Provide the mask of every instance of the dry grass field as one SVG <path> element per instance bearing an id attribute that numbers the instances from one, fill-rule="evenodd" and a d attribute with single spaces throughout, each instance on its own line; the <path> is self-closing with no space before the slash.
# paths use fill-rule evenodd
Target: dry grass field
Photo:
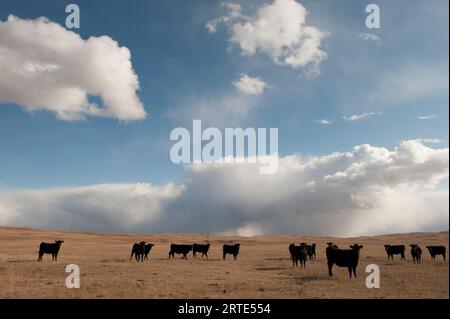
<path id="1" fill-rule="evenodd" d="M 179 255 L 174 259 L 168 259 L 169 244 L 203 242 L 208 238 L 204 235 L 192 234 L 131 234 L 64 232 L 38 230 L 34 229 L 0 227 L 0 298 L 7 298 L 449 298 L 449 271 L 448 262 L 444 262 L 440 256 L 432 262 L 425 245 L 448 245 L 448 232 L 398 234 L 373 237 L 347 238 L 331 238 L 308 236 L 266 236 L 249 238 L 214 236 L 210 237 L 211 246 L 208 260 L 199 258 L 193 259 L 190 253 L 187 260 L 181 260 Z M 346 268 L 334 267 L 334 277 L 329 278 L 326 264 L 325 249 L 327 241 L 332 241 L 342 248 L 354 243 L 363 244 L 358 271 L 358 278 L 350 280 Z M 288 245 L 292 242 L 317 242 L 317 259 L 307 263 L 306 269 L 293 268 L 289 256 Z M 401 244 L 419 243 L 423 250 L 423 264 L 414 265 L 408 248 L 405 261 L 401 262 L 398 255 L 389 263 L 383 247 L 384 243 Z M 51 261 L 51 255 L 44 255 L 43 262 L 36 262 L 39 243 L 43 241 L 51 242 L 57 239 L 64 239 L 57 263 Z M 129 260 L 132 243 L 142 240 L 155 243 L 148 260 L 143 263 Z M 72 263 L 79 265 L 81 274 L 81 286 L 78 290 L 65 288 L 65 266 Z M 373 263 L 380 267 L 380 289 L 368 289 L 365 285 L 365 265 Z M 241 243 L 240 254 L 235 262 L 230 254 L 226 260 L 222 260 L 222 243 L 237 241 Z"/>

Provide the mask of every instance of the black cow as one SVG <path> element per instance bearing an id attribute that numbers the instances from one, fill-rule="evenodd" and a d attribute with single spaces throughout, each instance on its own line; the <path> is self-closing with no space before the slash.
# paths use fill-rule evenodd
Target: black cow
<path id="1" fill-rule="evenodd" d="M 140 261 L 142 261 L 143 263 L 144 257 L 145 245 L 145 241 L 142 241 L 138 243 L 134 243 L 131 254 L 130 259 L 131 260 L 134 254 L 135 257 L 135 260 L 139 262 Z"/>
<path id="2" fill-rule="evenodd" d="M 293 263 L 293 267 L 298 265 L 298 261 L 300 261 L 301 267 L 301 268 L 306 267 L 306 261 L 308 257 L 308 251 L 309 251 L 307 246 L 304 242 L 300 245 L 296 245 L 292 243 L 292 244 L 289 245 L 289 249 L 291 256 L 292 261 Z"/>
<path id="3" fill-rule="evenodd" d="M 405 260 L 405 245 L 384 245 L 386 251 L 388 255 L 388 262 L 390 258 L 391 259 L 393 260 L 393 255 L 400 254 L 401 256 L 401 260 Z"/>
<path id="4" fill-rule="evenodd" d="M 334 264 L 340 267 L 348 267 L 348 271 L 351 279 L 352 277 L 352 270 L 355 278 L 357 277 L 356 270 L 358 264 L 360 249 L 364 246 L 362 245 L 355 244 L 350 246 L 351 249 L 341 249 L 335 248 L 331 245 L 326 248 L 327 264 L 328 264 L 329 276 L 332 276 L 332 268 Z"/>
<path id="5" fill-rule="evenodd" d="M 421 263 L 421 257 L 422 251 L 420 247 L 416 244 L 412 244 L 410 245 L 411 249 L 411 254 L 413 259 L 414 265 L 417 261 L 417 263 Z"/>
<path id="6" fill-rule="evenodd" d="M 148 255 L 150 252 L 150 251 L 154 245 L 155 244 L 149 244 L 151 243 L 147 244 L 144 247 L 144 259 L 148 260 Z"/>
<path id="7" fill-rule="evenodd" d="M 187 254 L 193 249 L 193 245 L 181 244 L 171 244 L 170 246 L 169 257 L 170 260 L 170 257 L 174 258 L 174 254 L 181 254 L 183 255 L 182 259 L 187 259 Z"/>
<path id="8" fill-rule="evenodd" d="M 307 247 L 307 253 L 310 260 L 314 258 L 315 260 L 316 258 L 316 244 L 314 243 L 310 245 L 305 244 Z"/>
<path id="9" fill-rule="evenodd" d="M 338 246 L 334 244 L 332 243 L 334 242 L 328 242 L 327 245 L 328 247 L 333 248 L 338 248 Z"/>
<path id="10" fill-rule="evenodd" d="M 235 261 L 237 258 L 237 256 L 239 252 L 240 244 L 241 243 L 236 243 L 231 245 L 227 244 L 224 244 L 223 247 L 223 258 L 225 261 L 226 255 L 227 254 L 232 254 Z"/>
<path id="11" fill-rule="evenodd" d="M 436 255 L 442 255 L 445 262 L 446 258 L 446 247 L 444 246 L 426 246 L 431 256 L 431 259 L 434 260 Z"/>
<path id="12" fill-rule="evenodd" d="M 193 256 L 196 257 L 196 254 L 197 252 L 202 253 L 201 257 L 203 258 L 204 254 L 208 259 L 208 255 L 207 254 L 210 246 L 209 242 L 208 244 L 193 244 Z"/>
<path id="13" fill-rule="evenodd" d="M 55 243 L 49 243 L 41 242 L 39 249 L 39 252 L 38 261 L 42 261 L 42 256 L 45 254 L 52 254 L 52 260 L 57 261 L 57 257 L 61 244 L 65 241 L 60 240 L 56 240 Z"/>

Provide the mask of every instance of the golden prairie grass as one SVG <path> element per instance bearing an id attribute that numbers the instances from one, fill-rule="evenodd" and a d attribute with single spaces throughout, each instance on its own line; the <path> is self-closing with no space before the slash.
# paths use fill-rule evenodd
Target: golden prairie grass
<path id="1" fill-rule="evenodd" d="M 196 234 L 131 234 L 63 232 L 21 228 L 0 227 L 0 298 L 7 298 L 449 298 L 449 274 L 448 261 L 444 262 L 440 256 L 432 262 L 425 245 L 448 245 L 448 232 L 396 234 L 373 237 L 339 238 L 293 235 L 250 237 L 210 236 L 211 246 L 208 259 L 198 257 L 194 259 L 190 253 L 187 260 L 181 260 L 179 255 L 174 259 L 168 259 L 169 243 L 184 243 L 205 242 L 208 236 Z M 329 240 L 343 248 L 354 243 L 363 244 L 356 279 L 349 279 L 347 269 L 334 266 L 332 279 L 328 275 L 324 248 Z M 307 262 L 307 268 L 293 267 L 289 256 L 288 245 L 292 242 L 317 243 L 317 259 Z M 383 247 L 387 243 L 408 245 L 415 242 L 423 248 L 422 264 L 414 265 L 407 245 L 406 261 L 400 262 L 398 255 L 389 263 Z M 51 255 L 44 255 L 43 262 L 37 262 L 37 251 L 41 241 L 51 242 L 57 239 L 64 240 L 56 263 L 51 261 Z M 132 244 L 142 240 L 155 244 L 149 256 L 149 260 L 142 263 L 129 260 Z M 77 264 L 80 268 L 80 289 L 65 288 L 65 267 L 69 264 Z M 365 285 L 365 267 L 369 264 L 377 264 L 380 269 L 380 289 L 368 289 Z M 222 244 L 234 241 L 242 243 L 237 261 L 230 255 L 222 261 Z"/>

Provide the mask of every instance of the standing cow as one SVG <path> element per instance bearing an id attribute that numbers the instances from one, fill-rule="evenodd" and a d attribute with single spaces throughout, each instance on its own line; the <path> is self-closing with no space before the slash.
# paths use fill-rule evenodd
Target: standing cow
<path id="1" fill-rule="evenodd" d="M 140 261 L 144 261 L 145 242 L 146 241 L 141 241 L 141 242 L 133 244 L 130 260 L 132 259 L 133 255 L 135 256 L 135 260 L 139 262 Z"/>
<path id="2" fill-rule="evenodd" d="M 445 262 L 446 258 L 446 247 L 444 246 L 426 246 L 431 256 L 431 259 L 434 260 L 435 260 L 436 255 L 442 255 Z"/>
<path id="3" fill-rule="evenodd" d="M 146 244 L 144 247 L 144 259 L 148 260 L 148 256 L 150 252 L 150 251 L 154 245 L 155 244 L 148 243 L 150 244 Z"/>
<path id="4" fill-rule="evenodd" d="M 170 246 L 169 257 L 170 260 L 170 257 L 174 258 L 174 254 L 181 254 L 183 255 L 182 259 L 187 259 L 187 254 L 193 249 L 193 245 L 179 244 L 171 244 Z"/>
<path id="5" fill-rule="evenodd" d="M 307 247 L 307 253 L 310 260 L 312 259 L 316 259 L 316 244 L 314 243 L 310 245 L 305 244 Z"/>
<path id="6" fill-rule="evenodd" d="M 206 256 L 207 260 L 208 258 L 208 252 L 210 247 L 210 243 L 206 244 L 193 244 L 193 257 L 196 257 L 196 253 L 202 253 L 201 257 Z"/>
<path id="7" fill-rule="evenodd" d="M 332 268 L 334 264 L 340 267 L 347 267 L 349 274 L 350 278 L 352 278 L 352 271 L 355 278 L 357 277 L 356 270 L 358 263 L 359 259 L 360 249 L 363 248 L 363 245 L 354 244 L 349 246 L 352 249 L 341 249 L 335 248 L 331 245 L 326 248 L 327 264 L 328 264 L 329 276 L 332 276 Z"/>
<path id="8" fill-rule="evenodd" d="M 390 258 L 391 259 L 393 260 L 393 255 L 400 254 L 401 256 L 401 260 L 405 260 L 405 245 L 384 245 L 386 251 L 388 256 L 388 262 Z"/>
<path id="9" fill-rule="evenodd" d="M 57 256 L 59 252 L 61 244 L 65 241 L 62 240 L 56 240 L 55 243 L 49 243 L 41 242 L 39 249 L 38 261 L 42 261 L 42 256 L 45 254 L 52 254 L 52 260 L 57 261 Z"/>
<path id="10" fill-rule="evenodd" d="M 291 256 L 292 261 L 293 263 L 293 267 L 298 265 L 299 260 L 300 262 L 301 268 L 306 267 L 306 261 L 308 257 L 308 253 L 309 251 L 308 247 L 304 242 L 300 245 L 296 245 L 292 243 L 292 244 L 289 245 L 289 249 Z"/>
<path id="11" fill-rule="evenodd" d="M 413 260 L 414 265 L 417 261 L 417 263 L 421 263 L 421 257 L 422 251 L 420 247 L 416 244 L 412 244 L 410 245 L 411 249 L 411 253 Z"/>
<path id="12" fill-rule="evenodd" d="M 226 255 L 227 254 L 231 254 L 233 255 L 233 259 L 236 260 L 237 258 L 238 252 L 239 254 L 240 243 L 236 243 L 231 245 L 227 244 L 224 244 L 223 247 L 223 258 L 225 261 Z"/>

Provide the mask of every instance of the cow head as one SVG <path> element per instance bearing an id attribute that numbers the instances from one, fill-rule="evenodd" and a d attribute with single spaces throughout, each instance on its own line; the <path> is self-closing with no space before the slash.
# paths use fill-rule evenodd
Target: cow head
<path id="1" fill-rule="evenodd" d="M 55 240 L 55 243 L 58 245 L 60 245 L 65 241 L 61 240 Z"/>
<path id="2" fill-rule="evenodd" d="M 303 242 L 299 244 L 301 245 L 299 246 L 306 246 L 308 244 L 304 242 Z"/>
<path id="3" fill-rule="evenodd" d="M 353 245 L 349 245 L 350 249 L 351 248 L 359 255 L 360 248 L 361 250 L 363 247 L 363 245 L 355 244 Z"/>
<path id="4" fill-rule="evenodd" d="M 329 242 L 327 243 L 328 247 L 332 247 L 333 246 L 333 242 Z"/>
<path id="5" fill-rule="evenodd" d="M 410 244 L 410 247 L 414 248 L 418 246 L 417 244 Z"/>
<path id="6" fill-rule="evenodd" d="M 148 244 L 146 244 L 146 246 L 151 248 L 152 247 L 155 245 L 150 243 Z"/>
<path id="7" fill-rule="evenodd" d="M 391 245 L 389 244 L 385 245 L 384 246 L 386 251 L 388 251 Z"/>

